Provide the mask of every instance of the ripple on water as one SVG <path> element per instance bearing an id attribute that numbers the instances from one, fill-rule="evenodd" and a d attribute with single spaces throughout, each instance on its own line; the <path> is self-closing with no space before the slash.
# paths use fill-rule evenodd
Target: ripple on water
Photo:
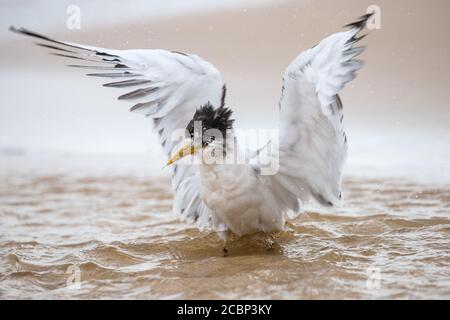
<path id="1" fill-rule="evenodd" d="M 61 175 L 38 177 L 17 176 L 0 182 L 0 193 L 2 228 L 0 238 L 0 297 L 5 298 L 280 298 L 450 298 L 450 221 L 448 216 L 450 204 L 450 187 L 421 185 L 399 180 L 394 181 L 350 179 L 345 183 L 346 205 L 334 211 L 308 211 L 287 224 L 285 231 L 276 235 L 276 245 L 268 251 L 264 235 L 260 234 L 229 240 L 230 257 L 222 257 L 223 241 L 214 233 L 200 231 L 179 221 L 171 215 L 171 195 L 169 182 L 165 180 L 150 180 L 137 176 L 75 177 Z M 81 285 L 72 286 L 78 274 Z"/>

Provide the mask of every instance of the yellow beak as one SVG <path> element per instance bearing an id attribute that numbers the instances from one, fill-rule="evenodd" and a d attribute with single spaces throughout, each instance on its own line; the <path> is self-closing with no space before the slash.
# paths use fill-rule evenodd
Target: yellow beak
<path id="1" fill-rule="evenodd" d="M 187 139 L 182 142 L 180 147 L 177 152 L 174 153 L 171 158 L 167 162 L 165 167 L 167 167 L 171 165 L 182 158 L 186 156 L 195 154 L 198 151 L 202 148 L 201 144 L 197 146 L 196 147 L 191 139 Z"/>

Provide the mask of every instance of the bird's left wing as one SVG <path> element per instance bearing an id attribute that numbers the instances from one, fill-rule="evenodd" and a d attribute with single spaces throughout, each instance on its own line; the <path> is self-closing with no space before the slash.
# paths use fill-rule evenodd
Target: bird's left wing
<path id="1" fill-rule="evenodd" d="M 362 67 L 362 62 L 354 58 L 363 52 L 364 48 L 353 46 L 363 37 L 358 35 L 365 26 L 371 15 L 367 15 L 362 17 L 356 22 L 347 26 L 349 30 L 333 34 L 323 40 L 316 46 L 300 54 L 287 68 L 285 72 L 282 96 L 280 102 L 279 170 L 277 174 L 265 178 L 279 204 L 289 213 L 298 211 L 300 203 L 312 197 L 325 206 L 332 206 L 340 203 L 342 199 L 341 190 L 341 179 L 343 166 L 347 152 L 347 140 L 342 123 L 343 117 L 343 107 L 338 94 L 346 84 L 355 78 L 355 72 Z"/>
<path id="2" fill-rule="evenodd" d="M 197 56 L 163 50 L 117 50 L 100 48 L 56 40 L 23 28 L 10 27 L 11 31 L 32 37 L 39 40 L 38 45 L 52 50 L 53 55 L 72 59 L 76 62 L 69 67 L 93 70 L 86 75 L 108 79 L 103 87 L 117 88 L 124 91 L 117 99 L 131 102 L 131 111 L 143 114 L 153 119 L 153 125 L 165 154 L 169 157 L 179 144 L 181 139 L 173 140 L 173 133 L 177 130 L 184 130 L 198 107 L 209 103 L 217 108 L 223 104 L 225 89 L 221 73 L 211 64 Z M 172 185 L 174 192 L 174 211 L 187 220 L 197 221 L 199 225 L 207 225 L 209 218 L 209 210 L 199 198 L 198 189 L 199 179 L 197 166 L 181 164 L 171 166 L 172 174 Z"/>

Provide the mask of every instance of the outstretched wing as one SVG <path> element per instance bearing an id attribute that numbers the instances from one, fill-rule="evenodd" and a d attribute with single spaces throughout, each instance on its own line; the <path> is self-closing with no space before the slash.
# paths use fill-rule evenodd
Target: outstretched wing
<path id="1" fill-rule="evenodd" d="M 99 48 L 55 40 L 43 35 L 21 28 L 10 27 L 11 31 L 39 39 L 38 45 L 52 50 L 52 54 L 63 57 L 72 59 L 78 63 L 69 65 L 71 67 L 93 70 L 86 75 L 110 79 L 102 86 L 124 90 L 118 99 L 130 102 L 132 112 L 140 113 L 153 119 L 154 130 L 158 134 L 161 145 L 166 155 L 170 156 L 173 150 L 178 146 L 179 142 L 172 139 L 172 133 L 178 129 L 184 130 L 192 117 L 197 108 L 209 102 L 215 107 L 219 107 L 224 103 L 225 87 L 220 73 L 214 66 L 197 56 L 162 50 L 116 50 Z M 199 225 L 205 225 L 209 223 L 209 211 L 199 197 L 199 174 L 198 167 L 180 164 L 176 164 L 171 167 L 172 173 L 172 185 L 174 192 L 174 211 L 187 220 L 197 221 Z"/>
<path id="2" fill-rule="evenodd" d="M 354 47 L 355 43 L 361 39 L 358 35 L 365 26 L 371 15 L 367 15 L 362 17 L 356 22 L 347 26 L 349 30 L 331 35 L 323 40 L 316 46 L 302 53 L 288 66 L 285 72 L 282 96 L 280 102 L 280 122 L 279 171 L 276 175 L 269 177 L 271 189 L 281 206 L 288 211 L 297 211 L 302 201 L 306 201 L 312 196 L 323 205 L 332 206 L 340 203 L 342 199 L 341 190 L 341 179 L 343 166 L 347 152 L 347 140 L 342 123 L 343 119 L 343 107 L 338 94 L 346 84 L 355 78 L 355 72 L 362 67 L 362 62 L 355 58 L 364 51 L 364 47 Z"/>

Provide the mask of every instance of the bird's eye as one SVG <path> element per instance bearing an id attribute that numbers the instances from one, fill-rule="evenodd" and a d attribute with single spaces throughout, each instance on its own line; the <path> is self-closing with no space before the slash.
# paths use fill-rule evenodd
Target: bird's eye
<path id="1" fill-rule="evenodd" d="M 214 141 L 215 139 L 214 135 L 213 137 L 212 135 L 210 138 L 210 141 Z"/>

